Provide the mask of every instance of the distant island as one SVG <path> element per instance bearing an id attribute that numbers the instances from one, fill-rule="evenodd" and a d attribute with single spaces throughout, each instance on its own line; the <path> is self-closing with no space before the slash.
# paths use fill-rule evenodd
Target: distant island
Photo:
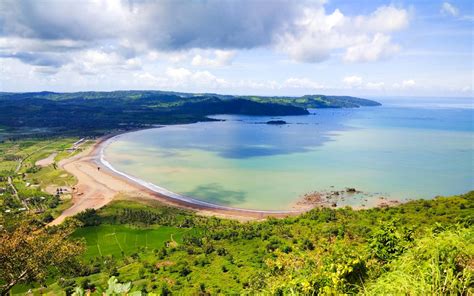
<path id="1" fill-rule="evenodd" d="M 287 122 L 283 120 L 269 120 L 271 121 L 267 121 L 266 124 L 273 125 L 282 125 L 287 124 Z"/>
<path id="2" fill-rule="evenodd" d="M 101 134 L 105 131 L 131 129 L 163 124 L 180 124 L 216 120 L 206 117 L 210 115 L 223 114 L 266 116 L 307 115 L 309 108 L 355 108 L 363 106 L 380 106 L 378 102 L 360 98 L 344 96 L 308 95 L 297 97 L 243 96 L 224 95 L 207 93 L 202 94 L 160 91 L 123 91 L 101 92 L 84 92 L 63 93 L 49 92 L 12 93 L 0 92 L 0 125 L 10 129 L 33 128 L 42 128 L 44 133 L 55 133 L 77 135 L 86 135 Z"/>

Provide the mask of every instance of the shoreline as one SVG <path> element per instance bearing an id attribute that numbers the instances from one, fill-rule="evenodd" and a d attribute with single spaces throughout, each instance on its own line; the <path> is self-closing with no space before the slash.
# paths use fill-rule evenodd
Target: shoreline
<path id="1" fill-rule="evenodd" d="M 147 189 L 152 191 L 157 194 L 165 196 L 177 202 L 181 202 L 191 205 L 189 206 L 201 207 L 214 210 L 233 211 L 262 214 L 297 214 L 303 212 L 298 210 L 265 210 L 247 209 L 225 206 L 211 203 L 173 192 L 167 189 L 155 184 L 130 175 L 115 168 L 105 159 L 104 150 L 109 144 L 119 137 L 126 133 L 122 133 L 108 138 L 99 144 L 97 148 L 98 150 L 95 156 L 95 162 L 100 166 L 105 166 L 109 172 L 118 175 Z"/>
<path id="2" fill-rule="evenodd" d="M 116 169 L 104 159 L 103 150 L 110 142 L 124 134 L 132 131 L 113 133 L 97 139 L 95 144 L 79 154 L 58 163 L 60 167 L 77 178 L 77 182 L 72 193 L 72 199 L 73 205 L 52 221 L 49 225 L 56 225 L 61 223 L 68 217 L 73 216 L 89 208 L 99 209 L 112 201 L 118 194 L 122 193 L 139 198 L 144 198 L 158 201 L 164 205 L 193 211 L 200 215 L 213 216 L 244 221 L 264 219 L 268 217 L 274 217 L 278 218 L 296 215 L 306 212 L 312 208 L 297 210 L 278 211 L 245 209 L 223 206 L 202 201 L 175 193 L 154 184 L 129 175 Z"/>

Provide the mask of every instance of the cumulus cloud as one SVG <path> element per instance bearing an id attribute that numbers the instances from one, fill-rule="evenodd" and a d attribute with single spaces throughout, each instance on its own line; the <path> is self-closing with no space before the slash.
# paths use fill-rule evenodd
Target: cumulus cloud
<path id="1" fill-rule="evenodd" d="M 364 41 L 352 46 L 348 47 L 344 56 L 344 60 L 350 62 L 371 62 L 375 61 L 392 56 L 394 54 L 400 52 L 400 46 L 396 44 L 392 44 L 390 36 L 388 36 L 378 33 L 373 36 L 373 39 Z"/>
<path id="2" fill-rule="evenodd" d="M 361 29 L 365 31 L 378 32 L 390 32 L 397 31 L 401 30 L 405 28 L 409 25 L 409 16 L 407 10 L 403 9 L 399 9 L 393 6 L 383 6 L 376 9 L 373 13 L 368 16 L 358 16 L 354 18 L 353 22 L 356 28 Z"/>
<path id="3" fill-rule="evenodd" d="M 288 54 L 295 60 L 305 62 L 318 62 L 328 58 L 331 50 L 349 42 L 347 39 L 351 37 L 341 35 L 337 32 L 339 28 L 343 27 L 345 20 L 344 15 L 337 9 L 331 14 L 327 15 L 323 7 L 314 9 L 305 9 L 302 18 L 295 21 L 293 29 L 288 32 L 277 37 L 278 41 L 277 48 Z"/>
<path id="4" fill-rule="evenodd" d="M 114 51 L 107 51 L 95 49 L 88 49 L 75 54 L 72 61 L 68 67 L 77 71 L 82 74 L 89 75 L 94 75 L 104 71 L 105 70 L 136 70 L 141 69 L 142 64 L 140 59 L 136 58 L 127 58 Z"/>
<path id="5" fill-rule="evenodd" d="M 319 62 L 328 58 L 334 50 L 342 49 L 350 51 L 346 55 L 347 61 L 373 61 L 396 53 L 398 47 L 390 42 L 390 33 L 407 27 L 409 22 L 408 11 L 391 6 L 381 6 L 369 15 L 352 17 L 346 16 L 338 9 L 328 15 L 324 8 L 324 1 L 309 1 L 297 2 L 289 0 L 261 1 L 246 0 L 230 1 L 207 0 L 190 2 L 181 0 L 144 1 L 138 0 L 123 1 L 119 0 L 69 1 L 2 0 L 0 4 L 0 53 L 2 57 L 16 58 L 26 63 L 44 66 L 49 62 L 54 68 L 75 60 L 65 56 L 70 53 L 75 55 L 77 51 L 97 50 L 113 52 L 123 57 L 116 62 L 126 61 L 141 56 L 179 57 L 183 52 L 201 48 L 204 52 L 195 54 L 191 61 L 193 66 L 216 67 L 230 64 L 235 55 L 235 50 L 263 47 L 274 47 L 286 53 L 294 60 L 305 62 Z M 373 54 L 364 55 L 359 52 L 368 48 Z"/>
<path id="6" fill-rule="evenodd" d="M 363 15 L 350 15 L 338 8 L 327 12 L 324 0 L 293 1 L 289 0 L 260 1 L 248 0 L 234 1 L 202 0 L 198 1 L 170 0 L 151 1 L 143 0 L 38 1 L 34 0 L 1 0 L 0 5 L 0 58 L 2 63 L 16 66 L 21 65 L 31 76 L 38 75 L 39 80 L 51 83 L 62 78 L 74 82 L 77 88 L 106 84 L 152 88 L 199 90 L 221 89 L 289 90 L 296 93 L 309 92 L 329 87 L 313 77 L 295 77 L 300 74 L 290 74 L 277 80 L 239 79 L 229 74 L 227 68 L 219 68 L 231 65 L 238 58 L 248 59 L 238 65 L 240 70 L 245 69 L 256 58 L 247 52 L 252 49 L 282 53 L 294 61 L 309 63 L 316 63 L 327 60 L 334 55 L 346 62 L 372 62 L 391 57 L 401 50 L 393 33 L 408 28 L 410 21 L 408 10 L 391 5 L 376 8 Z M 376 89 L 384 88 L 386 84 L 379 82 L 367 82 L 358 76 L 347 76 L 343 82 L 346 87 Z"/>
<path id="7" fill-rule="evenodd" d="M 234 51 L 215 50 L 212 54 L 204 55 L 206 54 L 196 54 L 193 58 L 191 62 L 192 66 L 197 66 L 218 67 L 227 65 L 231 65 L 232 61 L 236 54 L 236 52 Z"/>
<path id="8" fill-rule="evenodd" d="M 304 9 L 302 17 L 296 20 L 290 30 L 278 37 L 277 48 L 286 53 L 295 60 L 303 62 L 319 62 L 327 59 L 334 50 L 345 49 L 344 59 L 349 62 L 370 62 L 391 56 L 399 51 L 400 47 L 392 43 L 390 33 L 401 30 L 407 27 L 409 23 L 409 14 L 407 10 L 397 8 L 393 6 L 381 6 L 370 15 L 353 17 L 345 16 L 338 8 L 328 15 L 323 7 L 309 8 Z"/>
<path id="9" fill-rule="evenodd" d="M 268 2 L 245 0 L 232 2 L 211 0 L 190 2 L 181 0 L 145 1 L 134 0 L 126 1 L 117 0 L 67 1 L 3 0 L 1 6 L 0 21 L 3 25 L 1 30 L 2 34 L 29 38 L 56 39 L 92 40 L 122 37 L 147 43 L 151 47 L 163 50 L 170 50 L 196 48 L 251 48 L 269 43 L 275 31 L 281 29 L 287 18 L 293 19 L 300 7 L 289 0 L 279 0 Z"/>

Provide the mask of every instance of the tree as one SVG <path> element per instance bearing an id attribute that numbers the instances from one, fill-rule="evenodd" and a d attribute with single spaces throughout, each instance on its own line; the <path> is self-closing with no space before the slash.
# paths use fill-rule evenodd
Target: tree
<path id="1" fill-rule="evenodd" d="M 84 227 L 87 226 L 95 226 L 100 225 L 101 221 L 99 216 L 96 210 L 94 209 L 86 209 L 86 210 L 79 213 L 74 217 L 81 222 L 82 222 Z"/>
<path id="2" fill-rule="evenodd" d="M 72 224 L 55 227 L 46 228 L 30 221 L 26 220 L 21 222 L 13 229 L 7 229 L 5 228 L 0 230 L 0 260 L 1 264 L 0 273 L 0 295 L 7 295 L 11 288 L 17 284 L 27 282 L 42 282 L 52 272 L 56 271 L 65 274 L 70 273 L 79 264 L 78 257 L 83 251 L 84 247 L 82 242 L 74 241 L 67 239 L 74 229 Z"/>

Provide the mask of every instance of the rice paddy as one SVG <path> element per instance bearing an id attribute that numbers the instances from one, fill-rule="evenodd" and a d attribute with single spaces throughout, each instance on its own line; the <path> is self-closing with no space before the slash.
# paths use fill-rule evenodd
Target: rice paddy
<path id="1" fill-rule="evenodd" d="M 181 243 L 183 235 L 191 229 L 162 226 L 154 228 L 135 228 L 123 225 L 102 225 L 80 228 L 74 233 L 74 237 L 83 237 L 86 242 L 86 251 L 83 257 L 88 258 L 111 255 L 116 256 L 129 255 L 142 249 L 158 249 L 164 246 L 166 242 L 172 242 Z"/>

